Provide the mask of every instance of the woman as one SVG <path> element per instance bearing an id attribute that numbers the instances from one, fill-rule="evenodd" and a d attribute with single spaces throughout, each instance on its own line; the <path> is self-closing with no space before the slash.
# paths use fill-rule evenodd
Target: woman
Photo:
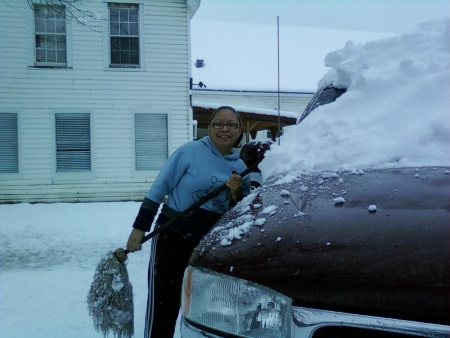
<path id="1" fill-rule="evenodd" d="M 150 227 L 161 203 L 168 196 L 158 217 L 157 224 L 164 224 L 172 217 L 183 211 L 203 196 L 225 183 L 228 189 L 210 199 L 186 217 L 176 222 L 170 227 L 153 238 L 148 273 L 148 283 L 149 287 L 144 338 L 172 338 L 179 310 L 181 289 L 184 270 L 187 266 L 190 255 L 201 239 L 217 220 L 244 196 L 250 192 L 250 181 L 248 177 L 243 178 L 234 172 L 240 173 L 247 168 L 233 148 L 239 145 L 242 138 L 242 123 L 239 113 L 231 107 L 223 106 L 214 111 L 210 119 L 207 136 L 197 141 L 189 142 L 178 148 L 169 158 L 146 195 L 133 225 L 133 229 L 128 239 L 127 248 L 130 252 L 141 250 L 141 241 Z"/>

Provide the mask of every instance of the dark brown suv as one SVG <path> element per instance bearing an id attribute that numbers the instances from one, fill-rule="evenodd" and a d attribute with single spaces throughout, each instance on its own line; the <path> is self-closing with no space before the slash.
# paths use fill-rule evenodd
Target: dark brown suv
<path id="1" fill-rule="evenodd" d="M 450 333 L 449 322 L 449 216 L 450 186 L 449 167 L 375 170 L 363 174 L 327 173 L 298 177 L 297 181 L 279 185 L 276 178 L 269 179 L 257 193 L 226 215 L 197 249 L 185 276 L 182 333 L 183 337 L 406 337 L 417 335 L 428 337 L 448 337 Z"/>

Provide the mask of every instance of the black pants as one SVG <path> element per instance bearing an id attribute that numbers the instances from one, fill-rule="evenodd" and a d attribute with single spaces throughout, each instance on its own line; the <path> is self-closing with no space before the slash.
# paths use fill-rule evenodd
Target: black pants
<path id="1" fill-rule="evenodd" d="M 173 337 L 181 300 L 181 290 L 184 271 L 188 264 L 189 259 L 194 249 L 200 241 L 202 236 L 213 226 L 222 215 L 202 209 L 196 209 L 187 219 L 183 219 L 175 223 L 174 227 L 163 231 L 153 238 L 148 274 L 148 295 L 144 338 L 171 338 Z M 169 219 L 161 214 L 158 220 L 158 224 L 163 224 Z"/>

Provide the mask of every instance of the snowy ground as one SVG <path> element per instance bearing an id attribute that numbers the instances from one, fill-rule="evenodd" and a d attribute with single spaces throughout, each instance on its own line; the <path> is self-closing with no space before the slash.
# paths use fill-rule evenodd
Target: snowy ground
<path id="1" fill-rule="evenodd" d="M 112 203 L 44 204 L 28 204 L 0 205 L 0 336 L 11 338 L 57 338 L 104 337 L 95 330 L 87 309 L 86 298 L 97 264 L 108 251 L 125 246 L 131 227 L 140 205 L 136 202 L 110 202 Z M 129 254 L 128 271 L 134 290 L 135 322 L 135 338 L 143 337 L 145 306 L 147 292 L 146 287 L 147 268 L 150 243 L 144 244 L 143 251 Z"/>

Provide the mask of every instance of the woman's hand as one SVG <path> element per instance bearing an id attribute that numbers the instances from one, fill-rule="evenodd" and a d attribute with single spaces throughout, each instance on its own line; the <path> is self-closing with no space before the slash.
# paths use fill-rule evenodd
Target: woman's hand
<path id="1" fill-rule="evenodd" d="M 230 190 L 233 202 L 236 203 L 240 200 L 241 194 L 242 178 L 241 176 L 237 174 L 233 174 L 225 183 L 228 189 Z"/>
<path id="2" fill-rule="evenodd" d="M 141 230 L 137 229 L 133 229 L 129 237 L 127 244 L 127 250 L 131 252 L 133 252 L 138 251 L 142 249 L 142 241 L 145 235 L 145 232 Z"/>

